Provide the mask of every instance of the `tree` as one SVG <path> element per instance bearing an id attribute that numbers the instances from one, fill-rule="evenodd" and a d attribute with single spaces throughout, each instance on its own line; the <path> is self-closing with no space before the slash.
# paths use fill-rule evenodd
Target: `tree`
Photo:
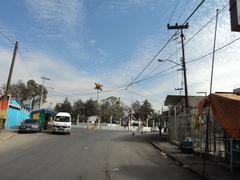
<path id="1" fill-rule="evenodd" d="M 120 99 L 116 97 L 112 96 L 111 96 L 102 101 L 101 108 L 101 114 L 102 122 L 109 122 L 110 120 L 110 118 L 112 118 L 112 122 L 118 123 L 120 118 L 123 118 L 125 108 L 123 103 L 121 103 Z"/>
<path id="2" fill-rule="evenodd" d="M 99 114 L 98 107 L 99 107 L 97 103 L 98 102 L 91 99 L 90 99 L 86 101 L 85 104 L 85 114 L 87 117 L 91 116 L 95 116 Z"/>
<path id="3" fill-rule="evenodd" d="M 27 83 L 26 90 L 27 88 L 27 99 L 32 99 L 32 104 L 33 108 L 39 106 L 40 106 L 41 101 L 42 89 L 43 87 L 43 91 L 42 102 L 45 103 L 47 98 L 47 93 L 48 93 L 47 89 L 43 86 L 38 84 L 33 80 L 29 80 Z"/>
<path id="4" fill-rule="evenodd" d="M 141 105 L 139 101 L 138 100 L 136 101 L 132 104 L 133 112 L 133 116 L 136 120 L 140 120 L 139 119 L 141 115 Z"/>
<path id="5" fill-rule="evenodd" d="M 71 104 L 68 100 L 67 97 L 66 97 L 63 103 L 60 103 L 56 104 L 55 109 L 54 107 L 54 111 L 59 112 L 66 112 L 71 113 L 72 112 L 72 108 Z"/>
<path id="6" fill-rule="evenodd" d="M 20 80 L 15 84 L 12 84 L 10 87 L 10 92 L 13 97 L 17 98 L 22 101 L 27 99 L 28 97 L 28 92 L 26 87 L 24 83 Z"/>
<path id="7" fill-rule="evenodd" d="M 140 117 L 143 121 L 146 126 L 146 121 L 148 118 L 149 120 L 151 116 L 154 111 L 152 108 L 152 107 L 151 103 L 147 100 L 145 100 L 141 106 L 140 111 Z"/>
<path id="8" fill-rule="evenodd" d="M 46 102 L 48 92 L 46 88 L 41 85 L 37 84 L 34 80 L 28 80 L 26 84 L 23 82 L 19 80 L 17 83 L 10 85 L 10 91 L 11 96 L 17 98 L 22 101 L 31 99 L 33 108 L 35 108 L 40 105 L 40 101 L 42 92 L 42 87 L 43 89 L 43 95 L 42 99 L 43 103 Z M 6 92 L 5 91 L 5 84 L 2 88 L 2 93 Z"/>
<path id="9" fill-rule="evenodd" d="M 78 114 L 80 119 L 81 120 L 85 120 L 85 106 L 84 102 L 80 99 L 76 101 L 75 101 L 72 108 L 72 112 L 71 114 L 73 119 L 77 120 Z"/>

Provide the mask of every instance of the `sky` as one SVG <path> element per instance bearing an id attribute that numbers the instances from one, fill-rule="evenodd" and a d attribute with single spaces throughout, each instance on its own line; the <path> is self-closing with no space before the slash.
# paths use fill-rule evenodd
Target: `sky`
<path id="1" fill-rule="evenodd" d="M 112 96 L 120 97 L 122 101 L 129 105 L 136 100 L 142 102 L 147 98 L 151 103 L 156 111 L 162 109 L 166 95 L 177 95 L 181 92 L 174 90 L 182 85 L 182 71 L 176 71 L 181 67 L 177 67 L 162 73 L 161 72 L 175 65 L 168 61 L 161 63 L 156 60 L 169 58 L 180 64 L 181 50 L 171 56 L 174 51 L 181 47 L 179 35 L 175 37 L 153 61 L 149 67 L 139 77 L 140 82 L 126 88 L 129 83 L 134 80 L 137 76 L 163 46 L 175 31 L 167 29 L 167 24 L 173 25 L 177 23 L 181 25 L 202 0 L 75 0 L 1 0 L 0 13 L 0 31 L 9 37 L 12 42 L 0 35 L 0 86 L 6 83 L 15 41 L 20 42 L 12 79 L 12 83 L 16 83 L 19 79 L 26 83 L 29 79 L 34 79 L 37 83 L 42 84 L 41 75 L 51 79 L 43 83 L 48 89 L 49 93 L 47 101 L 44 106 L 54 105 L 63 101 L 66 97 L 72 102 L 80 99 L 85 100 L 90 98 L 96 99 L 95 81 L 104 85 L 103 91 L 100 95 L 100 100 Z M 185 45 L 188 87 L 189 95 L 200 95 L 196 92 L 203 91 L 209 93 L 211 63 L 212 55 L 208 56 L 192 63 L 187 63 L 212 51 L 215 22 L 215 18 L 197 35 Z M 220 91 L 230 91 L 240 87 L 239 76 L 240 58 L 240 41 L 237 41 L 216 53 L 213 83 L 213 92 Z M 221 9 L 228 4 L 229 0 L 205 0 L 202 6 L 189 20 L 189 28 L 184 30 L 185 42 L 191 37 L 216 14 L 216 9 Z M 229 6 L 219 14 L 216 48 L 219 48 L 239 37 L 238 32 L 232 32 L 230 26 Z M 152 75 L 155 78 L 147 78 Z"/>

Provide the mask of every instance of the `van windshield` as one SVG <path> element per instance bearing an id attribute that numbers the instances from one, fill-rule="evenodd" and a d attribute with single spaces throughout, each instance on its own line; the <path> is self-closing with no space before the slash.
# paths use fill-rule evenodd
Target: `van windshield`
<path id="1" fill-rule="evenodd" d="M 56 116 L 55 121 L 58 122 L 70 122 L 70 117 L 62 116 Z"/>

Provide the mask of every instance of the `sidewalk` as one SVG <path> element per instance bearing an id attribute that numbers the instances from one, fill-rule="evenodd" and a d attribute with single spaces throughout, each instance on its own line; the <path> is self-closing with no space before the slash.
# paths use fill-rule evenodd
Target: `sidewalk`
<path id="1" fill-rule="evenodd" d="M 203 159 L 193 154 L 186 154 L 182 153 L 180 149 L 176 146 L 169 143 L 166 136 L 152 135 L 149 139 L 152 145 L 163 153 L 164 153 L 170 158 L 175 161 L 177 165 L 181 166 L 188 169 L 193 172 L 201 176 L 203 175 Z M 215 180 L 239 180 L 240 178 L 240 172 L 234 171 L 236 172 L 231 173 L 230 170 L 225 167 L 220 165 L 213 161 L 207 159 L 206 164 L 206 179 Z"/>
<path id="2" fill-rule="evenodd" d="M 15 130 L 3 129 L 1 130 L 0 131 L 0 143 L 9 139 L 15 136 L 16 134 Z"/>

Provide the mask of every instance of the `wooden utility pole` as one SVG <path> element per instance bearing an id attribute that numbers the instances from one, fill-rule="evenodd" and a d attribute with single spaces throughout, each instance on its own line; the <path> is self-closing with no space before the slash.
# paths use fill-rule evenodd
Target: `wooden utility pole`
<path id="1" fill-rule="evenodd" d="M 11 64 L 8 77 L 6 88 L 5 93 L 3 97 L 3 100 L 7 100 L 8 99 L 10 87 L 12 76 L 14 66 L 17 52 L 18 46 L 18 41 L 16 41 L 14 50 Z M 6 116 L 6 119 L 0 120 L 0 129 L 2 129 L 3 128 L 7 118 Z"/>
<path id="2" fill-rule="evenodd" d="M 7 84 L 5 92 L 5 96 L 8 96 L 11 82 L 12 75 L 15 62 L 17 52 L 18 46 L 18 41 L 16 41 L 13 55 L 12 59 L 12 63 L 11 64 L 9 73 L 8 77 Z"/>
<path id="3" fill-rule="evenodd" d="M 188 98 L 188 94 L 187 79 L 186 68 L 185 61 L 185 57 L 184 42 L 184 38 L 183 29 L 188 29 L 189 25 L 187 22 L 185 25 L 180 25 L 176 24 L 175 26 L 170 26 L 169 24 L 167 25 L 168 29 L 173 30 L 173 29 L 176 30 L 176 29 L 179 30 L 180 28 L 181 32 L 180 37 L 181 37 L 182 53 L 182 66 L 184 74 L 184 81 L 185 97 L 185 108 L 187 113 L 188 111 L 189 105 Z"/>

